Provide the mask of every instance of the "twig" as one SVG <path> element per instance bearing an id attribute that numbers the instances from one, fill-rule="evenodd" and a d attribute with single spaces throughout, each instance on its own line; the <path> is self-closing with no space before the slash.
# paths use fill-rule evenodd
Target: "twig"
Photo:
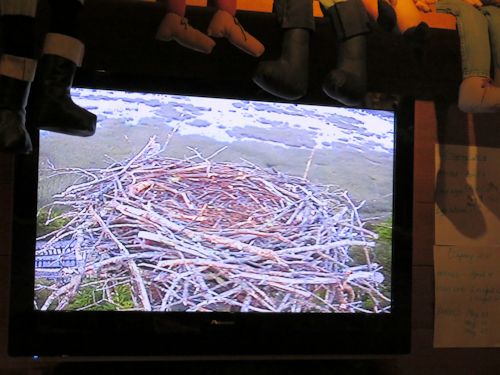
<path id="1" fill-rule="evenodd" d="M 143 281 L 140 274 L 140 271 L 137 266 L 133 260 L 127 260 L 128 267 L 129 267 L 134 279 L 137 288 L 140 295 L 141 300 L 143 307 L 147 312 L 152 310 L 148 295 Z M 116 237 L 109 229 L 102 219 L 90 205 L 89 210 L 92 214 L 105 233 L 112 239 L 124 255 L 130 255 L 128 250 Z"/>
<path id="2" fill-rule="evenodd" d="M 312 148 L 311 152 L 307 161 L 305 170 L 303 175 L 303 179 L 306 180 L 308 179 L 308 176 L 309 172 L 312 162 L 315 152 L 316 148 Z"/>

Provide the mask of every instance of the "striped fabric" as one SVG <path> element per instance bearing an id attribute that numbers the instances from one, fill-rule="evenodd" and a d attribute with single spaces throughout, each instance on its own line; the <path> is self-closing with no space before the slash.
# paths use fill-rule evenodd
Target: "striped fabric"
<path id="1" fill-rule="evenodd" d="M 0 15 L 19 15 L 26 16 L 35 17 L 37 8 L 38 0 L 0 0 Z"/>

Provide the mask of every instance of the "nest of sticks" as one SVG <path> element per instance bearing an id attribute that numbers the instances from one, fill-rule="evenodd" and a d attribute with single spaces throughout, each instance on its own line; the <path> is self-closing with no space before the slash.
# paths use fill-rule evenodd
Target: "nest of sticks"
<path id="1" fill-rule="evenodd" d="M 192 148 L 193 156 L 182 159 L 164 157 L 163 148 L 152 138 L 138 154 L 122 162 L 115 162 L 103 169 L 52 168 L 52 176 L 71 173 L 80 179 L 55 197 L 49 207 L 49 221 L 64 218 L 66 225 L 39 238 L 46 250 L 61 241 L 72 241 L 78 264 L 74 269 L 64 269 L 65 281 L 37 282 L 37 294 L 46 296 L 36 306 L 40 309 L 68 309 L 84 288 L 95 290 L 93 300 L 78 309 L 98 309 L 103 301 L 115 305 L 116 309 L 124 309 L 114 297 L 119 286 L 129 287 L 131 303 L 127 309 L 153 311 L 322 312 L 378 312 L 390 310 L 389 300 L 380 290 L 381 284 L 373 276 L 376 265 L 371 260 L 377 235 L 366 228 L 358 213 L 362 204 L 355 205 L 347 192 L 330 186 L 314 184 L 305 179 L 261 168 L 247 161 L 239 163 L 218 163 L 211 161 L 220 151 L 206 158 Z M 364 255 L 365 264 L 354 264 L 350 253 L 355 248 Z M 374 307 L 368 310 L 362 305 L 361 296 L 372 298 Z"/>

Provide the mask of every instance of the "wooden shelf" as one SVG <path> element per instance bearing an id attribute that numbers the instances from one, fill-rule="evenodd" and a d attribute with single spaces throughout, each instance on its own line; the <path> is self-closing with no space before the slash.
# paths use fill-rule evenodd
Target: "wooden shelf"
<path id="1" fill-rule="evenodd" d="M 274 15 L 268 12 L 240 10 L 237 15 L 243 26 L 266 46 L 266 52 L 259 58 L 251 57 L 222 39 L 216 39 L 217 45 L 209 56 L 187 49 L 174 42 L 162 42 L 155 40 L 156 30 L 165 12 L 164 4 L 158 2 L 125 0 L 87 0 L 83 20 L 83 36 L 86 46 L 86 54 L 83 67 L 79 70 L 75 81 L 75 85 L 130 89 L 138 88 L 155 91 L 189 94 L 195 90 L 198 95 L 225 95 L 231 91 L 235 97 L 247 95 L 249 99 L 262 100 L 274 99 L 253 83 L 252 77 L 259 61 L 278 59 L 281 50 L 282 32 Z M 455 18 L 447 15 L 431 13 L 424 16 L 431 26 L 441 26 L 431 28 L 429 41 L 421 53 L 417 53 L 401 36 L 376 29 L 368 35 L 368 90 L 372 92 L 400 95 L 411 95 L 418 99 L 429 100 L 438 95 L 452 98 L 456 97 L 461 79 L 460 52 L 458 34 L 453 28 Z M 328 19 L 316 17 L 316 33 L 311 33 L 308 94 L 300 101 L 331 104 L 332 100 L 325 95 L 321 88 L 324 78 L 336 64 L 336 39 Z M 201 30 L 206 30 L 214 10 L 203 6 L 188 6 L 186 15 L 191 25 Z M 239 1 L 240 7 L 261 6 L 270 6 L 272 0 L 252 1 Z"/>

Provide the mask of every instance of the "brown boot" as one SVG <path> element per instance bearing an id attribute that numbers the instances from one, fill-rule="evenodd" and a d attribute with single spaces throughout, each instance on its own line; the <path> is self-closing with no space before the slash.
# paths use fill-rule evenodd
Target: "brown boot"
<path id="1" fill-rule="evenodd" d="M 159 26 L 156 36 L 156 40 L 167 41 L 174 40 L 184 47 L 206 54 L 210 54 L 215 45 L 215 41 L 198 30 L 190 26 L 187 19 L 180 16 L 174 13 L 167 13 Z"/>
<path id="2" fill-rule="evenodd" d="M 223 10 L 217 10 L 212 19 L 208 28 L 207 35 L 217 38 L 223 37 L 229 40 L 229 42 L 247 53 L 255 57 L 261 56 L 264 52 L 265 48 L 261 42 L 247 32 L 245 30 L 238 20 L 229 13 Z"/>
<path id="3" fill-rule="evenodd" d="M 494 86 L 489 78 L 485 77 L 468 77 L 463 80 L 460 86 L 458 107 L 459 107 L 461 111 L 471 113 L 487 113 L 500 112 L 500 87 Z"/>

